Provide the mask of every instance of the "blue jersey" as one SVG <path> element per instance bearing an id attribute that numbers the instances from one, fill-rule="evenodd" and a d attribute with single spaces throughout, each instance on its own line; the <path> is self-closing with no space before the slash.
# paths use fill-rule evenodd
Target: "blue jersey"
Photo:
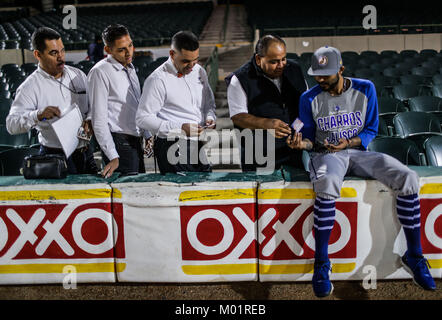
<path id="1" fill-rule="evenodd" d="M 377 134 L 378 128 L 378 106 L 375 88 L 372 82 L 367 80 L 352 78 L 344 78 L 350 80 L 351 84 L 348 89 L 338 96 L 332 96 L 327 92 L 322 90 L 318 84 L 301 95 L 299 107 L 299 118 L 305 124 L 301 131 L 304 138 L 307 138 L 313 142 L 322 145 L 326 138 L 330 144 L 337 144 L 340 138 L 351 138 L 356 136 L 360 137 L 364 149 Z"/>

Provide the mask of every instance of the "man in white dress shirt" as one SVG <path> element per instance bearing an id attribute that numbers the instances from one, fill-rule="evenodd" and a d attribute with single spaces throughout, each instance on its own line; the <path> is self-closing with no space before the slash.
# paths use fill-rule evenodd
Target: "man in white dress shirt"
<path id="1" fill-rule="evenodd" d="M 79 107 L 84 119 L 83 126 L 86 132 L 91 132 L 90 120 L 87 118 L 89 111 L 86 89 L 86 75 L 79 69 L 65 65 L 65 49 L 60 34 L 55 30 L 45 27 L 40 27 L 32 34 L 33 52 L 35 57 L 39 62 L 38 67 L 18 88 L 8 116 L 6 120 L 6 127 L 10 134 L 23 134 L 34 128 L 39 132 L 38 137 L 40 145 L 40 154 L 64 154 L 62 147 L 50 123 L 58 118 L 75 104 Z M 80 147 L 67 159 L 68 171 L 71 174 L 97 173 L 97 168 L 91 148 Z"/>
<path id="2" fill-rule="evenodd" d="M 134 48 L 129 32 L 124 25 L 110 25 L 103 31 L 102 36 L 108 56 L 96 64 L 90 71 L 88 75 L 89 95 L 92 117 L 92 123 L 96 138 L 101 148 L 105 165 L 102 172 L 102 176 L 109 177 L 116 171 L 126 175 L 145 172 L 142 143 L 144 135 L 147 139 L 151 135 L 139 129 L 134 121 L 141 93 L 139 81 L 134 67 L 132 63 Z"/>
<path id="3" fill-rule="evenodd" d="M 169 172 L 173 173 L 186 171 L 203 172 L 210 172 L 211 168 L 202 149 L 203 143 L 197 139 L 206 128 L 215 128 L 215 103 L 213 93 L 209 85 L 206 71 L 197 63 L 199 56 L 199 43 L 197 38 L 192 32 L 181 31 L 173 36 L 169 59 L 155 70 L 145 81 L 136 117 L 137 126 L 146 130 L 156 137 L 154 145 L 154 154 L 162 174 Z M 180 160 L 175 164 L 171 161 L 169 152 L 178 141 L 178 148 L 175 152 L 175 156 L 180 155 Z M 182 131 L 188 139 L 170 139 L 172 132 Z M 192 158 L 195 153 L 199 155 L 194 162 Z"/>

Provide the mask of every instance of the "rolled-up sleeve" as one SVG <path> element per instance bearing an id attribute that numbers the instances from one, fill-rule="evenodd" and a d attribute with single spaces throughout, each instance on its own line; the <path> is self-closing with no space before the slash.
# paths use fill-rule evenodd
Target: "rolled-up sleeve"
<path id="1" fill-rule="evenodd" d="M 164 105 L 166 90 L 165 85 L 161 79 L 153 75 L 145 80 L 142 93 L 136 115 L 136 123 L 139 128 L 149 131 L 153 135 L 167 136 L 168 133 L 173 130 L 181 129 L 183 122 L 175 121 L 168 121 L 161 119 L 157 116 L 159 112 Z"/>
<path id="2" fill-rule="evenodd" d="M 240 82 L 237 77 L 233 75 L 227 89 L 227 96 L 229 109 L 229 113 L 231 118 L 237 114 L 242 113 L 248 113 L 247 101 L 247 97 L 245 92 Z"/>
<path id="3" fill-rule="evenodd" d="M 26 133 L 27 132 L 37 125 L 38 121 L 37 115 L 38 113 L 37 105 L 37 101 L 30 96 L 26 94 L 25 88 L 21 87 L 17 89 L 16 96 L 12 104 L 8 115 L 6 119 L 6 127 L 8 132 L 13 135 L 18 134 Z"/>
<path id="4" fill-rule="evenodd" d="M 90 116 L 94 132 L 101 149 L 110 161 L 119 157 L 108 124 L 109 119 L 108 114 L 109 81 L 100 71 L 99 69 L 92 69 L 87 76 L 88 88 L 88 94 L 90 109 Z"/>

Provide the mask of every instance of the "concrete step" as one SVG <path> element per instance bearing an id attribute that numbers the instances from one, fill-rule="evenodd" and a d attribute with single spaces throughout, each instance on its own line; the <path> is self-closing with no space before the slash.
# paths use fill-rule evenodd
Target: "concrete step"
<path id="1" fill-rule="evenodd" d="M 222 90 L 218 91 L 218 89 L 215 93 L 215 99 L 227 99 L 227 92 L 224 90 Z"/>
<path id="2" fill-rule="evenodd" d="M 228 107 L 218 108 L 218 106 L 215 110 L 215 111 L 217 118 L 217 119 L 222 118 L 230 117 L 229 116 L 229 109 Z"/>
<path id="3" fill-rule="evenodd" d="M 230 118 L 226 117 L 227 118 L 218 118 L 216 121 L 216 126 L 217 130 L 228 129 L 232 129 L 234 128 L 232 120 Z"/>

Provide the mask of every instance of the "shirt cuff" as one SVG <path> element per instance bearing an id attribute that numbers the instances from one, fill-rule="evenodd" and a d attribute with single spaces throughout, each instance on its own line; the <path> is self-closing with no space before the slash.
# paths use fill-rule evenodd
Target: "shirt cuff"
<path id="1" fill-rule="evenodd" d="M 38 111 L 40 110 L 36 109 L 38 110 L 31 111 L 30 116 L 33 121 L 34 121 L 35 125 L 39 122 L 38 117 Z"/>

